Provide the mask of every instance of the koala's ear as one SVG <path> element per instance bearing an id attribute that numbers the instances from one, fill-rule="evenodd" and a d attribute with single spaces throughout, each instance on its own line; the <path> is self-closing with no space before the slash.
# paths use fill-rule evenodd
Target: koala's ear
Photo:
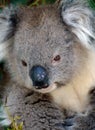
<path id="1" fill-rule="evenodd" d="M 82 44 L 83 45 L 88 48 L 90 48 L 93 40 L 95 40 L 95 33 L 94 35 L 95 29 L 94 25 L 95 23 L 95 19 L 92 12 L 88 7 L 84 6 L 85 4 L 86 6 L 86 3 L 84 4 L 81 3 L 85 1 L 80 0 L 80 3 L 79 0 L 64 0 L 62 1 L 61 10 L 61 15 L 64 23 L 67 25 L 68 29 L 75 34 Z"/>
<path id="2" fill-rule="evenodd" d="M 6 55 L 10 45 L 12 43 L 12 39 L 14 35 L 16 29 L 17 19 L 17 13 L 16 8 L 14 9 L 15 8 L 11 5 L 11 6 L 5 8 L 5 10 L 4 8 L 0 14 L 0 59 L 1 61 L 4 57 L 5 58 Z"/>

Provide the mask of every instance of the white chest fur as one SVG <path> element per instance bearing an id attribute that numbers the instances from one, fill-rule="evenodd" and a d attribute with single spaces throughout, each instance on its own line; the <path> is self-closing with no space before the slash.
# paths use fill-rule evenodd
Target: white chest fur
<path id="1" fill-rule="evenodd" d="M 86 60 L 82 66 L 80 67 L 81 71 L 80 69 L 77 74 L 74 77 L 70 83 L 65 86 L 59 88 L 52 92 L 51 94 L 55 102 L 64 108 L 69 109 L 74 111 L 79 112 L 85 111 L 88 107 L 89 101 L 89 96 L 88 94 L 90 90 L 94 87 L 95 83 L 95 52 L 88 51 L 88 56 Z"/>

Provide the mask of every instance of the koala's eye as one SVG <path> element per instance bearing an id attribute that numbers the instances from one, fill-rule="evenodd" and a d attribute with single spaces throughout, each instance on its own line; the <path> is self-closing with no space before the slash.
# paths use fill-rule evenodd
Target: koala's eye
<path id="1" fill-rule="evenodd" d="M 21 59 L 22 65 L 26 67 L 27 65 L 27 64 L 23 59 L 22 61 Z"/>
<path id="2" fill-rule="evenodd" d="M 60 55 L 56 55 L 53 60 L 56 61 L 60 61 L 61 58 Z"/>

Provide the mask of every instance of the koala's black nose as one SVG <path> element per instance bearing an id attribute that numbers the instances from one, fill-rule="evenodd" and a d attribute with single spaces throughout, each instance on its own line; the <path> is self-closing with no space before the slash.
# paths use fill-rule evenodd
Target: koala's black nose
<path id="1" fill-rule="evenodd" d="M 38 89 L 47 88 L 48 86 L 48 75 L 46 69 L 44 67 L 37 65 L 38 66 L 33 66 L 31 70 L 30 71 L 30 75 L 29 73 L 31 80 L 32 78 L 33 86 L 35 86 L 37 90 Z"/>

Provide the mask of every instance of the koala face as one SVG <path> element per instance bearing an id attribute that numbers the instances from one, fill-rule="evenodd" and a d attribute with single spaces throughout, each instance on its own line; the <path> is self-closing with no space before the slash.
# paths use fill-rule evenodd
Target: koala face
<path id="1" fill-rule="evenodd" d="M 78 62 L 78 54 L 76 57 L 76 53 L 78 53 L 77 49 L 79 45 L 75 44 L 78 43 L 75 39 L 74 35 L 70 32 L 62 22 L 60 17 L 59 16 L 59 12 L 57 11 L 53 8 L 49 10 L 50 9 L 44 8 L 44 12 L 40 7 L 33 12 L 33 9 L 25 9 L 26 13 L 22 9 L 21 15 L 23 12 L 23 16 L 19 16 L 20 20 L 15 36 L 13 48 L 13 54 L 10 55 L 15 55 L 13 60 L 13 58 L 12 57 L 13 64 L 15 61 L 16 66 L 16 70 L 21 79 L 25 85 L 27 87 L 31 89 L 35 89 L 35 90 L 43 93 L 50 92 L 58 87 L 59 87 L 63 86 L 69 82 L 70 82 L 71 78 L 74 74 L 76 70 L 77 66 L 76 67 L 76 62 Z M 36 20 L 35 18 L 34 21 L 32 21 L 35 16 L 36 16 Z M 38 23 L 34 23 L 38 21 L 40 21 Z M 28 17 L 28 14 L 32 14 L 30 15 Z"/>

